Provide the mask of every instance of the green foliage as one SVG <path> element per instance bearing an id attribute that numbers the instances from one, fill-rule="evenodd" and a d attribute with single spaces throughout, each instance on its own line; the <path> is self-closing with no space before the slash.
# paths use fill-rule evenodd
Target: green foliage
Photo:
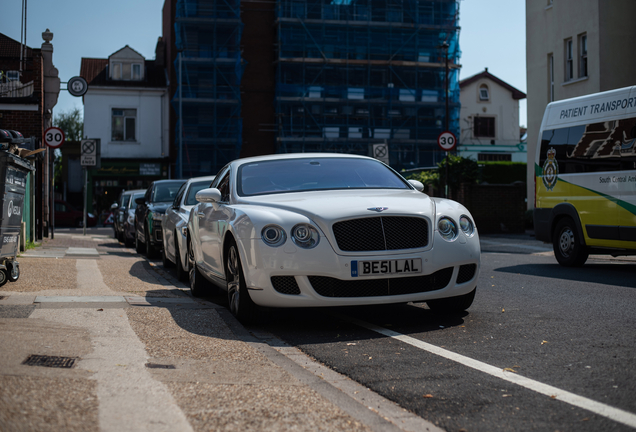
<path id="1" fill-rule="evenodd" d="M 460 156 L 450 154 L 438 164 L 439 169 L 438 170 L 441 185 L 446 185 L 446 178 L 448 178 L 448 187 L 453 193 L 457 191 L 462 183 L 469 184 L 478 182 L 479 176 L 479 167 L 477 162 L 469 158 L 464 158 Z"/>
<path id="2" fill-rule="evenodd" d="M 58 127 L 64 131 L 66 141 L 81 141 L 83 134 L 83 122 L 82 113 L 79 108 L 76 107 L 68 112 L 63 112 L 56 116 L 54 120 L 54 126 Z"/>
<path id="3" fill-rule="evenodd" d="M 407 180 L 411 180 L 411 179 L 419 181 L 425 186 L 425 189 L 431 185 L 435 188 L 439 188 L 439 176 L 437 170 L 430 170 L 426 171 L 422 171 L 418 173 L 412 173 L 406 176 Z"/>
<path id="4" fill-rule="evenodd" d="M 510 184 L 517 181 L 526 182 L 526 168 L 527 164 L 522 162 L 478 162 L 481 169 L 480 183 L 499 184 Z"/>

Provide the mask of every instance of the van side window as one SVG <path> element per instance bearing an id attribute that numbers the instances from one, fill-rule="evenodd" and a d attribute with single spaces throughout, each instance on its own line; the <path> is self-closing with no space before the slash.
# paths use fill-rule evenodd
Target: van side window
<path id="1" fill-rule="evenodd" d="M 539 163 L 542 167 L 548 158 L 554 158 L 558 164 L 559 173 L 583 173 L 613 171 L 619 171 L 623 169 L 634 169 L 636 162 L 636 118 L 629 119 L 615 120 L 544 131 L 541 141 L 541 150 Z"/>

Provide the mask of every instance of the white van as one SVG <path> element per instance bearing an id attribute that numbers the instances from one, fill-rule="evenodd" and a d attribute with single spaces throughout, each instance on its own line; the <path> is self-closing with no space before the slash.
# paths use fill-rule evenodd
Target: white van
<path id="1" fill-rule="evenodd" d="M 547 106 L 541 126 L 535 161 L 535 195 L 534 226 L 537 239 L 553 243 L 554 252 L 559 264 L 566 266 L 580 266 L 584 264 L 589 254 L 636 255 L 636 86 L 551 103 Z"/>

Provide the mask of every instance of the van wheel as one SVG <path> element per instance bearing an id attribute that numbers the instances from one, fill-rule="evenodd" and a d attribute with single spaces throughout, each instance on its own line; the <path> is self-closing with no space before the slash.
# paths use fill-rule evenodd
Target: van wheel
<path id="1" fill-rule="evenodd" d="M 570 217 L 560 219 L 555 228 L 553 237 L 553 248 L 556 259 L 562 266 L 571 267 L 580 267 L 585 263 L 590 253 L 583 244 L 581 239 L 577 232 L 576 226 L 574 222 Z"/>

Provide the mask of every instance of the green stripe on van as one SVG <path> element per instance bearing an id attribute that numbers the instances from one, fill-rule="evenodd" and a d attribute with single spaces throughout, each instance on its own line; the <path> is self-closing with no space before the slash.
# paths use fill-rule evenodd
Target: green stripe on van
<path id="1" fill-rule="evenodd" d="M 584 189 L 592 193 L 600 196 L 608 200 L 615 202 L 619 206 L 631 213 L 636 215 L 636 205 L 630 203 L 619 199 L 585 187 L 571 183 L 558 177 L 558 181 L 560 181 L 582 189 Z"/>

